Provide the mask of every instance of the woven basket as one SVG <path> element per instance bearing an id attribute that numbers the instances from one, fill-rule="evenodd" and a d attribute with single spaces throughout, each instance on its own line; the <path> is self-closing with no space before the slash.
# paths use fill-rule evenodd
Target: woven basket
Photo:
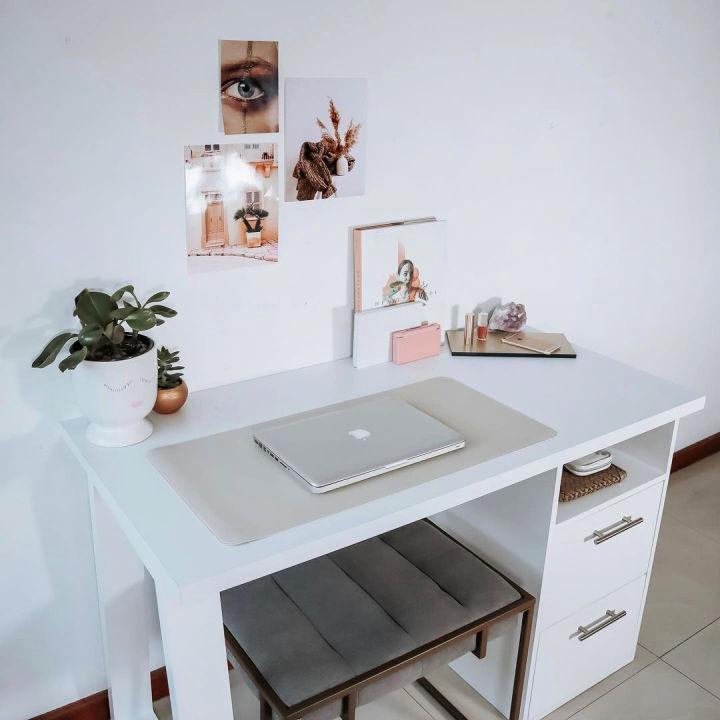
<path id="1" fill-rule="evenodd" d="M 627 477 L 627 472 L 613 464 L 604 470 L 585 476 L 576 476 L 564 468 L 562 473 L 559 502 L 568 502 L 592 493 L 603 488 L 619 483 Z"/>

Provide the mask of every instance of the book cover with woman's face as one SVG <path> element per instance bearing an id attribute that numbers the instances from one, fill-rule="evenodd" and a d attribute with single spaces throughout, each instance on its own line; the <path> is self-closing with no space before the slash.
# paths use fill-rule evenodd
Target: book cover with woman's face
<path id="1" fill-rule="evenodd" d="M 442 232 L 443 223 L 430 222 L 383 227 L 363 230 L 358 240 L 359 245 L 355 260 L 360 263 L 356 276 L 361 304 L 355 311 L 415 302 L 430 304 L 437 300 L 443 283 L 444 263 L 444 246 Z"/>

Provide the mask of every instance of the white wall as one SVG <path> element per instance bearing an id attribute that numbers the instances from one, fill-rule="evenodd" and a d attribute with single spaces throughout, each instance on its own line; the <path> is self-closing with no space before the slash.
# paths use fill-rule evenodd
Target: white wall
<path id="1" fill-rule="evenodd" d="M 709 394 L 708 409 L 683 423 L 681 445 L 720 430 L 716 277 L 720 262 L 718 195 L 720 184 L 720 5 L 715 0 L 419 1 L 314 1 L 103 2 L 12 0 L 0 4 L 2 256 L 0 483 L 0 720 L 21 720 L 104 688 L 88 521 L 82 474 L 54 432 L 56 419 L 75 414 L 68 379 L 54 370 L 30 371 L 30 360 L 52 333 L 69 325 L 72 297 L 82 286 L 111 287 L 132 280 L 143 293 L 167 287 L 180 315 L 155 336 L 182 350 L 191 388 L 196 389 L 344 356 L 350 349 L 349 225 L 436 213 L 450 220 L 453 301 L 465 309 L 494 294 L 526 301 L 533 325 L 567 332 L 573 340 Z M 219 38 L 279 40 L 283 75 L 367 77 L 369 82 L 367 195 L 359 198 L 281 207 L 280 264 L 188 277 L 185 267 L 183 145 L 217 141 L 217 42 Z"/>

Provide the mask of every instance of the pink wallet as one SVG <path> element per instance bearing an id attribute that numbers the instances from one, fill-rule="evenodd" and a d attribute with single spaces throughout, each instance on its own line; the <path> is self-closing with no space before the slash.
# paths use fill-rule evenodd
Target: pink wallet
<path id="1" fill-rule="evenodd" d="M 392 340 L 392 361 L 396 364 L 402 364 L 438 355 L 440 350 L 441 329 L 438 323 L 429 324 L 425 322 L 418 326 L 393 332 L 391 336 Z"/>

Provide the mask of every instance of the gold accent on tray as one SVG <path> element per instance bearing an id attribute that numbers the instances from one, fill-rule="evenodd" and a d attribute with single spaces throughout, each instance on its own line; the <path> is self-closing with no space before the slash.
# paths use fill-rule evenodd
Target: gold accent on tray
<path id="1" fill-rule="evenodd" d="M 574 500 L 609 486 L 619 483 L 627 477 L 627 472 L 612 463 L 608 468 L 586 476 L 576 476 L 564 468 L 562 472 L 559 501 L 566 502 Z"/>
<path id="2" fill-rule="evenodd" d="M 529 333 L 529 334 L 541 336 L 549 341 L 554 341 L 561 346 L 556 352 L 548 355 L 503 343 L 502 338 L 516 334 L 516 332 L 500 331 L 489 332 L 486 340 L 482 341 L 474 337 L 471 344 L 466 345 L 464 341 L 464 329 L 448 330 L 446 334 L 449 348 L 452 355 L 465 356 L 486 356 L 554 358 L 576 358 L 577 354 L 563 333 Z"/>

